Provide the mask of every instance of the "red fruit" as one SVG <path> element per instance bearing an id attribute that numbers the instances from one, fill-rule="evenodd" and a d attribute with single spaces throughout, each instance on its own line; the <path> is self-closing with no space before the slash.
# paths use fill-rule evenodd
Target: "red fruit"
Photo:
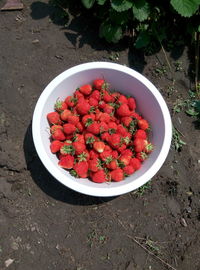
<path id="1" fill-rule="evenodd" d="M 117 132 L 122 135 L 124 135 L 128 132 L 127 131 L 125 127 L 123 127 L 123 124 L 122 126 L 121 124 L 117 126 Z"/>
<path id="2" fill-rule="evenodd" d="M 78 90 L 76 90 L 74 94 L 75 98 L 77 98 L 79 101 L 79 99 L 84 97 L 84 95 Z"/>
<path id="3" fill-rule="evenodd" d="M 113 112 L 114 111 L 114 107 L 110 106 L 112 105 L 106 104 L 103 109 L 104 112 L 109 114 Z"/>
<path id="4" fill-rule="evenodd" d="M 85 133 L 84 135 L 86 144 L 93 144 L 96 140 L 96 136 L 95 138 L 94 134 L 90 133 Z"/>
<path id="5" fill-rule="evenodd" d="M 111 174 L 111 179 L 116 182 L 122 181 L 124 178 L 123 170 L 119 168 L 116 169 L 112 171 L 111 170 L 110 176 Z"/>
<path id="6" fill-rule="evenodd" d="M 99 101 L 100 101 L 100 92 L 98 90 L 94 90 L 91 94 L 90 97 L 91 97 Z"/>
<path id="7" fill-rule="evenodd" d="M 119 155 L 117 151 L 115 150 L 112 151 L 112 157 L 116 159 L 117 159 Z"/>
<path id="8" fill-rule="evenodd" d="M 132 118 L 130 117 L 123 117 L 122 116 L 121 121 L 126 127 L 129 127 L 132 121 Z"/>
<path id="9" fill-rule="evenodd" d="M 75 151 L 72 145 L 71 141 L 67 142 L 63 142 L 65 143 L 61 146 L 60 151 L 60 153 L 64 156 L 68 154 L 74 155 Z"/>
<path id="10" fill-rule="evenodd" d="M 102 109 L 106 106 L 105 100 L 104 102 L 103 100 L 99 102 L 99 108 Z"/>
<path id="11" fill-rule="evenodd" d="M 129 108 L 131 111 L 136 109 L 136 103 L 134 98 L 130 97 L 129 99 L 128 97 L 128 104 Z"/>
<path id="12" fill-rule="evenodd" d="M 115 122 L 112 121 L 108 123 L 108 128 L 116 131 L 118 126 Z"/>
<path id="13" fill-rule="evenodd" d="M 138 121 L 138 125 L 140 129 L 145 130 L 149 128 L 149 124 L 148 124 L 147 120 L 143 119 L 139 120 Z"/>
<path id="14" fill-rule="evenodd" d="M 123 169 L 124 174 L 129 175 L 133 174 L 135 170 L 132 166 L 128 165 L 129 166 L 125 166 Z"/>
<path id="15" fill-rule="evenodd" d="M 118 102 L 122 104 L 125 103 L 127 104 L 128 103 L 128 99 L 123 95 L 121 94 L 118 99 Z"/>
<path id="16" fill-rule="evenodd" d="M 56 129 L 52 134 L 52 138 L 55 140 L 64 141 L 66 138 L 62 130 L 60 129 Z"/>
<path id="17" fill-rule="evenodd" d="M 133 111 L 132 110 L 131 115 L 132 117 L 138 120 L 142 119 L 142 117 L 137 113 Z"/>
<path id="18" fill-rule="evenodd" d="M 133 152 L 129 149 L 126 149 L 120 153 L 125 156 L 129 156 L 132 157 L 133 156 Z"/>
<path id="19" fill-rule="evenodd" d="M 106 82 L 102 79 L 96 79 L 93 81 L 93 85 L 95 89 L 101 90 L 105 83 Z"/>
<path id="20" fill-rule="evenodd" d="M 79 101 L 76 107 L 77 111 L 80 115 L 84 115 L 88 114 L 89 111 L 91 106 L 85 101 L 80 101 L 82 102 Z"/>
<path id="21" fill-rule="evenodd" d="M 100 133 L 107 132 L 108 130 L 108 126 L 105 122 L 101 122 L 99 123 Z"/>
<path id="22" fill-rule="evenodd" d="M 76 130 L 76 129 L 75 125 L 68 123 L 67 123 L 63 125 L 63 127 L 65 134 L 69 135 L 75 132 Z"/>
<path id="23" fill-rule="evenodd" d="M 64 143 L 58 140 L 55 140 L 51 142 L 50 147 L 51 152 L 54 153 L 58 152 L 63 144 Z"/>
<path id="24" fill-rule="evenodd" d="M 109 91 L 103 90 L 102 94 L 103 92 L 103 100 L 107 103 L 114 102 L 114 99 L 112 95 L 107 92 Z"/>
<path id="25" fill-rule="evenodd" d="M 137 139 L 134 139 L 133 143 L 135 152 L 141 152 L 145 149 L 146 143 L 146 141 L 145 140 L 140 138 L 135 138 Z"/>
<path id="26" fill-rule="evenodd" d="M 123 163 L 125 166 L 129 165 L 131 158 L 132 157 L 127 155 L 123 155 L 119 157 L 119 161 Z"/>
<path id="27" fill-rule="evenodd" d="M 60 166 L 65 169 L 72 169 L 74 164 L 74 157 L 70 155 L 64 155 L 66 156 L 62 156 L 59 161 L 58 164 Z"/>
<path id="28" fill-rule="evenodd" d="M 109 145 L 105 145 L 104 151 L 112 151 L 111 147 Z"/>
<path id="29" fill-rule="evenodd" d="M 85 144 L 85 140 L 84 135 L 80 134 L 75 134 L 73 137 L 73 141 L 75 142 L 79 142 Z"/>
<path id="30" fill-rule="evenodd" d="M 100 135 L 102 140 L 108 142 L 109 142 L 110 138 L 110 134 L 107 132 L 105 132 Z"/>
<path id="31" fill-rule="evenodd" d="M 79 122 L 76 124 L 76 128 L 79 130 L 76 132 L 83 132 L 84 128 L 81 122 Z"/>
<path id="32" fill-rule="evenodd" d="M 90 158 L 93 159 L 100 157 L 99 156 L 99 155 L 96 151 L 92 149 L 92 150 L 89 151 Z"/>
<path id="33" fill-rule="evenodd" d="M 77 98 L 76 98 L 73 96 L 69 96 L 65 99 L 65 103 L 69 106 L 67 107 L 74 107 L 75 106 L 77 102 Z"/>
<path id="34" fill-rule="evenodd" d="M 148 137 L 147 136 L 146 132 L 142 129 L 139 129 L 135 132 L 134 137 L 135 138 L 145 139 L 144 140 Z"/>
<path id="35" fill-rule="evenodd" d="M 124 151 L 126 148 L 126 144 L 121 144 L 123 145 L 120 145 L 117 149 L 120 153 Z"/>
<path id="36" fill-rule="evenodd" d="M 96 135 L 100 133 L 100 126 L 99 125 L 95 120 L 92 124 L 87 127 L 87 131 L 91 133 Z"/>
<path id="37" fill-rule="evenodd" d="M 63 121 L 67 121 L 68 116 L 73 114 L 72 113 L 70 110 L 66 109 L 65 110 L 61 112 L 60 117 Z"/>
<path id="38" fill-rule="evenodd" d="M 111 161 L 113 159 L 112 156 L 112 152 L 110 151 L 103 151 L 105 152 L 100 153 L 100 158 L 104 161 L 108 160 L 108 157 Z"/>
<path id="39" fill-rule="evenodd" d="M 93 182 L 98 183 L 102 183 L 107 181 L 106 179 L 106 175 L 104 171 L 105 170 L 99 170 L 99 171 L 92 173 L 91 178 Z"/>
<path id="40" fill-rule="evenodd" d="M 79 117 L 75 115 L 68 115 L 67 119 L 68 123 L 72 124 L 77 125 L 79 121 Z"/>
<path id="41" fill-rule="evenodd" d="M 72 145 L 75 150 L 75 154 L 78 155 L 79 155 L 86 149 L 86 145 L 82 143 L 78 142 L 73 142 Z"/>
<path id="42" fill-rule="evenodd" d="M 57 100 L 54 106 L 54 108 L 57 112 L 61 112 L 65 110 L 66 108 L 67 110 L 67 105 L 64 101 L 58 100 Z"/>
<path id="43" fill-rule="evenodd" d="M 63 130 L 63 127 L 60 125 L 52 125 L 50 129 L 51 134 L 55 132 L 55 130 L 59 129 Z"/>
<path id="44" fill-rule="evenodd" d="M 116 133 L 117 134 L 111 134 L 110 136 L 109 143 L 113 148 L 117 149 L 119 146 L 121 142 L 121 136 L 120 135 Z"/>
<path id="45" fill-rule="evenodd" d="M 95 159 L 92 159 L 88 161 L 89 169 L 90 170 L 93 172 L 98 172 L 96 171 L 100 170 L 101 166 L 100 168 L 100 160 L 97 158 L 93 158 Z"/>
<path id="46" fill-rule="evenodd" d="M 148 155 L 144 152 L 139 152 L 137 153 L 136 154 L 136 158 L 138 158 L 142 163 L 146 158 L 147 160 Z"/>
<path id="47" fill-rule="evenodd" d="M 77 163 L 73 166 L 73 168 L 76 172 L 78 176 L 82 178 L 86 178 L 88 175 L 88 162 L 86 161 L 82 161 Z"/>
<path id="48" fill-rule="evenodd" d="M 79 86 L 79 90 L 82 94 L 86 95 L 90 95 L 90 94 L 92 91 L 92 86 L 88 84 L 84 85 L 80 87 Z"/>
<path id="49" fill-rule="evenodd" d="M 104 151 L 105 145 L 103 142 L 99 141 L 100 142 L 94 142 L 93 147 L 98 153 L 102 153 Z"/>
<path id="50" fill-rule="evenodd" d="M 88 161 L 90 159 L 90 155 L 88 150 L 84 150 L 82 153 L 77 156 L 79 162 L 82 161 Z"/>
<path id="51" fill-rule="evenodd" d="M 88 126 L 94 122 L 95 118 L 95 114 L 86 114 L 88 115 L 84 115 L 82 118 L 82 123 L 85 125 L 83 126 Z"/>
<path id="52" fill-rule="evenodd" d="M 111 120 L 111 118 L 109 114 L 107 113 L 101 113 L 99 119 L 96 120 L 100 120 L 102 122 L 109 123 Z"/>
<path id="53" fill-rule="evenodd" d="M 109 168 L 110 170 L 114 170 L 118 168 L 118 164 L 116 159 L 114 160 L 113 160 L 106 165 L 108 169 Z"/>
<path id="54" fill-rule="evenodd" d="M 92 97 L 89 98 L 89 103 L 90 105 L 95 107 L 98 106 L 98 102 L 99 104 L 98 100 Z"/>
<path id="55" fill-rule="evenodd" d="M 130 164 L 128 165 L 131 165 L 135 170 L 139 170 L 141 166 L 141 161 L 137 158 L 133 158 L 130 160 Z"/>
<path id="56" fill-rule="evenodd" d="M 131 112 L 127 104 L 123 103 L 125 104 L 120 105 L 120 106 L 116 111 L 117 115 L 119 115 L 121 117 L 130 116 L 131 114 Z"/>
<path id="57" fill-rule="evenodd" d="M 51 112 L 47 114 L 47 118 L 50 124 L 58 124 L 58 126 L 61 122 L 60 116 L 58 112 Z"/>
<path id="58" fill-rule="evenodd" d="M 154 148 L 152 144 L 145 140 L 145 150 L 144 148 L 145 153 L 151 153 L 153 151 L 153 147 Z"/>

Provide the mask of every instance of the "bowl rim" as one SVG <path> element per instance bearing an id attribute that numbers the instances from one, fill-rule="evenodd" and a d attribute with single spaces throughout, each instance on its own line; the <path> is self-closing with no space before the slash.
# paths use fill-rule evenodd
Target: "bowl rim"
<path id="1" fill-rule="evenodd" d="M 158 90 L 148 79 L 138 72 L 128 67 L 123 65 L 110 62 L 87 62 L 89 63 L 80 64 L 76 66 L 70 68 L 66 70 L 54 78 L 45 88 L 39 97 L 34 110 L 32 122 L 32 129 L 33 141 L 38 155 L 43 164 L 53 177 L 61 183 L 67 187 L 82 194 L 99 197 L 109 197 L 121 195 L 132 191 L 138 188 L 148 182 L 159 170 L 163 164 L 168 154 L 170 148 L 172 136 L 172 126 L 171 117 L 168 108 L 164 99 Z M 113 69 L 127 74 L 134 77 L 148 88 L 154 96 L 159 103 L 162 111 L 163 115 L 165 130 L 165 134 L 160 152 L 157 158 L 150 168 L 142 175 L 138 178 L 133 181 L 134 182 L 126 183 L 125 180 L 123 185 L 111 187 L 112 186 L 108 184 L 105 188 L 100 188 L 99 183 L 94 187 L 85 185 L 79 181 L 75 182 L 71 181 L 66 182 L 63 178 L 63 174 L 55 166 L 49 158 L 44 148 L 40 134 L 37 130 L 40 130 L 40 118 L 42 113 L 43 107 L 48 97 L 56 86 L 63 81 L 63 79 L 71 76 L 78 72 L 85 70 L 96 69 L 103 69 L 101 68 Z"/>

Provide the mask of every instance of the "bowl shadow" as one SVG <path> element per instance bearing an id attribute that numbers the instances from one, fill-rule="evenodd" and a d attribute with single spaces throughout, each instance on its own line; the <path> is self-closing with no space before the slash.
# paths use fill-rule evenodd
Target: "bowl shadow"
<path id="1" fill-rule="evenodd" d="M 95 197 L 82 194 L 74 191 L 68 188 L 55 179 L 47 170 L 44 166 L 40 160 L 38 156 L 33 142 L 32 133 L 32 121 L 28 127 L 25 134 L 23 145 L 23 147 L 27 168 L 30 172 L 32 178 L 38 187 L 46 194 L 56 200 L 75 205 L 95 205 L 105 203 L 111 201 L 117 197 Z"/>

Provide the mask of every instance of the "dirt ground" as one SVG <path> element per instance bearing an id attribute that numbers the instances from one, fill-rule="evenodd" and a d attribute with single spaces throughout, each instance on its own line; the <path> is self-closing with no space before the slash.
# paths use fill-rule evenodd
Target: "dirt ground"
<path id="1" fill-rule="evenodd" d="M 96 28 L 90 19 L 82 14 L 74 18 L 71 14 L 67 26 L 53 19 L 54 9 L 48 5 L 48 1 L 24 1 L 25 6 L 22 11 L 0 12 L 0 152 L 0 269 L 33 270 L 37 269 L 76 270 L 162 270 L 166 269 L 181 270 L 200 270 L 200 168 L 200 144 L 199 127 L 184 111 L 174 114 L 173 109 L 177 101 L 188 99 L 188 90 L 192 88 L 189 73 L 191 57 L 187 48 L 176 50 L 167 56 L 172 68 L 170 72 L 162 51 L 148 57 L 129 48 L 130 44 L 123 42 L 118 45 L 110 45 L 99 39 Z M 99 61 L 113 61 L 134 68 L 149 78 L 162 93 L 169 107 L 174 125 L 182 134 L 181 138 L 187 143 L 180 152 L 171 147 L 168 157 L 162 168 L 148 185 L 138 190 L 122 196 L 111 198 L 95 198 L 79 194 L 63 186 L 48 173 L 40 161 L 34 148 L 31 133 L 31 123 L 34 107 L 40 94 L 48 83 L 57 75 L 68 68 L 81 63 Z"/>

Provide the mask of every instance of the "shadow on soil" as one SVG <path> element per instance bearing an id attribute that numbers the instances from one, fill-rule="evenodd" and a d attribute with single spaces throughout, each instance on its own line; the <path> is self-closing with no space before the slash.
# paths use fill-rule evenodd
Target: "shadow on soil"
<path id="1" fill-rule="evenodd" d="M 30 172 L 33 180 L 38 185 L 41 190 L 49 196 L 57 200 L 67 203 L 75 205 L 90 205 L 101 204 L 112 200 L 117 197 L 110 197 L 106 198 L 102 197 L 95 197 L 84 195 L 67 188 L 59 182 L 53 177 L 49 173 L 43 165 L 38 156 L 35 149 L 32 136 L 31 122 L 27 129 L 25 136 L 23 145 L 27 168 Z"/>

